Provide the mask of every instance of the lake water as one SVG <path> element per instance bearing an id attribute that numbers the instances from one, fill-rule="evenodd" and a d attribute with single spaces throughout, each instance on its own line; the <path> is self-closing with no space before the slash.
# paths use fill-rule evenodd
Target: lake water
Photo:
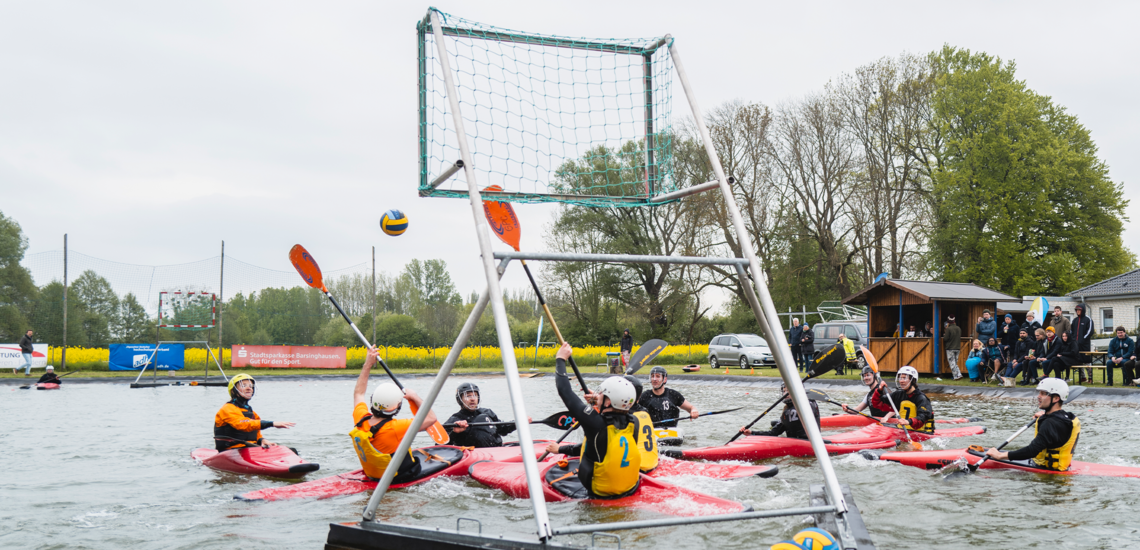
<path id="1" fill-rule="evenodd" d="M 263 503 L 234 501 L 233 495 L 289 482 L 217 472 L 196 464 L 189 456 L 193 448 L 212 446 L 212 416 L 226 400 L 225 388 L 181 387 L 130 389 L 123 384 L 66 384 L 62 391 L 28 391 L 0 385 L 0 447 L 5 465 L 0 481 L 0 548 L 322 548 L 330 522 L 358 521 L 368 494 L 327 499 Z M 948 483 L 935 473 L 896 464 L 868 461 L 856 455 L 833 458 L 841 482 L 849 484 L 875 542 L 881 548 L 1133 548 L 1140 545 L 1140 479 L 1046 476 L 990 470 Z M 306 459 L 322 464 L 309 480 L 359 468 L 349 442 L 353 382 L 349 380 L 263 381 L 252 403 L 263 419 L 298 422 L 294 429 L 264 431 L 266 438 L 298 448 Z M 389 494 L 381 504 L 381 517 L 401 523 L 454 529 L 456 517 L 480 518 L 484 532 L 534 537 L 529 501 L 513 499 L 466 478 L 441 479 Z M 803 517 L 622 532 L 622 548 L 765 548 L 809 525 Z M 1088 399 L 1066 407 L 1081 417 L 1083 428 L 1076 458 L 1087 461 L 1140 467 L 1140 439 L 1135 406 Z M 690 477 L 668 479 L 678 485 L 766 509 L 807 505 L 808 484 L 821 482 L 813 459 L 776 459 L 781 472 L 773 478 L 724 481 Z M 747 404 L 743 411 L 683 423 L 689 447 L 720 444 L 777 398 L 775 389 L 678 382 L 675 386 L 704 412 Z M 926 449 L 959 448 L 969 444 L 996 445 L 1026 422 L 1034 407 L 1030 400 L 932 396 L 938 417 L 982 417 L 990 432 L 980 436 L 927 442 Z M 454 377 L 434 409 L 444 418 L 458 408 L 452 397 L 458 382 L 473 380 L 482 387 L 483 404 L 512 419 L 504 378 Z M 650 518 L 650 514 L 558 502 L 549 506 L 554 525 Z M 555 392 L 552 376 L 521 380 L 532 418 L 541 418 L 563 408 Z M 854 402 L 863 392 L 830 391 L 833 398 Z M 553 439 L 557 431 L 535 424 L 533 435 Z M 423 393 L 431 380 L 414 379 L 407 384 Z M 586 544 L 587 537 L 557 537 L 560 542 Z M 1010 447 L 1028 444 L 1031 431 Z M 835 412 L 832 406 L 820 404 L 825 415 Z M 432 443 L 422 434 L 416 446 Z"/>

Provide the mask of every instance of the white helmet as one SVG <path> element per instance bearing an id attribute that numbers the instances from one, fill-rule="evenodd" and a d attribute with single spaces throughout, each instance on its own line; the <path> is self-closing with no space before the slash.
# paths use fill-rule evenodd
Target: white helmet
<path id="1" fill-rule="evenodd" d="M 611 405 L 614 409 L 622 411 L 628 411 L 633 405 L 636 399 L 636 391 L 633 385 L 622 376 L 612 376 L 603 381 L 599 387 L 598 392 L 610 399 Z"/>
<path id="2" fill-rule="evenodd" d="M 910 366 L 902 366 L 896 374 L 895 382 L 897 387 L 901 389 L 898 379 L 899 376 L 904 374 L 909 375 L 912 387 L 918 378 L 918 372 L 914 367 Z"/>
<path id="3" fill-rule="evenodd" d="M 1043 391 L 1051 395 L 1058 395 L 1063 402 L 1067 400 L 1069 395 L 1069 388 L 1066 382 L 1058 378 L 1042 378 L 1039 382 L 1036 388 L 1039 391 Z"/>
<path id="4" fill-rule="evenodd" d="M 389 382 L 381 384 L 375 388 L 371 395 L 370 404 L 373 413 L 385 416 L 393 416 L 398 413 L 404 397 L 404 393 L 396 384 Z"/>

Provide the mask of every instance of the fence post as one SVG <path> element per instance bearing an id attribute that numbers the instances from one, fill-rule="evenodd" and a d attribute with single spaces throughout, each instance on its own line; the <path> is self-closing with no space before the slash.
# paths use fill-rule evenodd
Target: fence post
<path id="1" fill-rule="evenodd" d="M 67 268 L 68 266 L 67 252 L 68 247 L 67 243 L 69 235 L 65 234 L 64 237 L 63 262 L 63 296 L 62 300 L 63 312 L 62 346 L 61 363 L 61 371 L 66 371 L 67 331 L 67 308 L 68 286 Z"/>

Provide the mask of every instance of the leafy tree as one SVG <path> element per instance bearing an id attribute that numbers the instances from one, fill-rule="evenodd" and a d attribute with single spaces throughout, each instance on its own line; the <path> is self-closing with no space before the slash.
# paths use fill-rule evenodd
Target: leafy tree
<path id="1" fill-rule="evenodd" d="M 943 141 L 935 163 L 933 195 L 936 217 L 929 255 L 944 280 L 971 282 L 1017 295 L 1061 294 L 1125 271 L 1135 264 L 1135 256 L 1123 246 L 1120 236 L 1127 204 L 1120 186 L 1109 179 L 1107 166 L 1096 157 L 1096 149 L 1087 130 L 1074 117 L 1015 78 L 1015 64 L 984 54 L 947 46 L 930 56 L 937 84 L 932 99 L 933 122 Z"/>
<path id="2" fill-rule="evenodd" d="M 142 305 L 138 302 L 133 293 L 129 293 L 118 301 L 117 310 L 114 315 L 110 330 L 113 340 L 120 343 L 144 343 L 153 341 L 155 320 L 149 317 Z"/>
<path id="3" fill-rule="evenodd" d="M 35 320 L 36 339 L 52 346 L 59 346 L 63 344 L 63 284 L 58 281 L 53 281 L 41 289 L 32 310 L 32 316 Z M 84 324 L 86 310 L 78 300 L 70 299 L 67 304 L 67 346 L 83 346 L 88 344 L 87 335 Z"/>
<path id="4" fill-rule="evenodd" d="M 7 217 L 0 211 L 0 341 L 14 342 L 30 328 L 37 331 L 41 329 L 29 322 L 28 314 L 37 298 L 38 291 L 27 269 L 20 265 L 28 244 L 20 226 L 15 220 Z"/>
<path id="5" fill-rule="evenodd" d="M 76 300 L 83 310 L 83 325 L 88 345 L 97 345 L 111 342 L 111 325 L 116 324 L 119 305 L 119 300 L 109 282 L 92 270 L 86 270 L 72 283 L 69 289 L 69 300 Z"/>
<path id="6" fill-rule="evenodd" d="M 377 319 L 377 341 L 378 345 L 402 346 L 422 346 L 426 344 L 429 337 L 428 333 L 413 317 L 397 314 L 390 314 Z"/>

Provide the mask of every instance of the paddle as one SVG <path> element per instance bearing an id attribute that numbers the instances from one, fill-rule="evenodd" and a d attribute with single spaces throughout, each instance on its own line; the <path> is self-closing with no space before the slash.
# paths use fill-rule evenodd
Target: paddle
<path id="1" fill-rule="evenodd" d="M 304 281 L 311 287 L 322 291 L 350 326 L 361 341 L 368 349 L 373 347 L 332 296 L 323 281 L 323 275 L 315 260 L 302 245 L 296 244 L 290 249 L 289 258 L 293 265 Z M 428 427 L 427 432 L 436 443 L 446 445 L 449 441 L 449 436 L 441 425 L 437 422 Z M 381 358 L 379 362 L 391 379 L 403 391 L 403 386 Z M 409 401 L 410 408 L 413 414 L 418 413 L 418 407 Z"/>
<path id="2" fill-rule="evenodd" d="M 549 416 L 543 419 L 531 421 L 530 424 L 542 424 L 552 428 L 561 429 L 569 425 L 573 425 L 576 421 L 575 417 L 568 411 L 563 411 Z M 501 425 L 514 424 L 514 421 L 501 421 L 499 422 L 490 422 L 468 423 L 467 427 L 484 426 L 496 426 Z M 446 428 L 455 427 L 456 423 L 442 424 Z"/>
<path id="3" fill-rule="evenodd" d="M 870 366 L 875 374 L 876 382 L 876 387 L 880 387 L 882 380 L 878 370 L 877 361 L 873 354 L 865 346 L 860 346 L 866 363 Z M 914 442 L 910 435 L 910 430 L 905 428 L 901 428 L 906 436 L 911 450 L 923 450 L 922 444 Z M 895 414 L 896 418 L 901 418 L 890 394 L 884 388 L 883 394 L 887 401 L 890 405 Z M 911 384 L 916 383 L 912 379 Z"/>
<path id="4" fill-rule="evenodd" d="M 739 407 L 731 409 L 709 412 L 699 414 L 698 417 L 701 417 L 726 413 L 740 410 L 744 407 Z M 654 423 L 655 427 L 663 424 L 677 422 L 681 420 L 693 420 L 693 417 L 680 417 L 672 419 L 667 419 Z"/>
<path id="5" fill-rule="evenodd" d="M 521 225 L 510 203 L 490 200 L 483 200 L 485 216 L 493 233 L 503 242 L 513 248 L 516 252 L 520 251 Z M 555 333 L 560 345 L 566 343 L 540 290 L 525 260 L 520 260 L 540 304 Z M 583 392 L 587 392 L 587 385 L 572 355 L 569 362 L 579 382 Z M 502 188 L 496 184 L 483 189 L 484 191 L 501 192 Z"/>
<path id="6" fill-rule="evenodd" d="M 964 471 L 959 464 L 959 469 L 946 475 L 943 479 L 947 480 L 953 477 L 963 477 L 967 472 L 975 472 L 987 461 L 992 457 L 986 455 L 978 463 L 971 465 L 967 463 Z M 1031 421 L 1012 435 L 999 446 L 997 448 L 999 451 L 1035 424 L 1038 418 L 1034 417 Z M 1062 404 L 1065 405 L 1077 399 L 1087 388 L 1083 386 L 1073 386 L 1069 392 L 1069 398 Z M 984 447 L 976 450 L 985 451 Z"/>
<path id="7" fill-rule="evenodd" d="M 81 371 L 71 371 L 61 375 L 57 375 L 57 378 L 62 378 L 71 374 L 73 374 Z M 20 386 L 19 389 L 29 389 L 34 386 L 32 385 L 27 385 L 23 386 Z"/>
<path id="8" fill-rule="evenodd" d="M 669 345 L 666 341 L 658 339 L 654 339 L 645 342 L 631 358 L 625 372 L 628 375 L 634 374 L 655 357 Z"/>
<path id="9" fill-rule="evenodd" d="M 828 403 L 843 408 L 844 404 L 831 399 L 828 395 L 820 390 L 812 389 L 814 390 L 807 390 L 821 396 L 817 399 Z M 855 414 L 877 421 L 879 420 L 865 413 L 851 409 L 851 413 Z"/>
<path id="10" fill-rule="evenodd" d="M 841 364 L 845 363 L 845 357 L 835 351 L 842 346 L 834 346 L 814 361 L 814 364 L 807 374 L 809 374 L 801 380 L 801 383 L 829 372 Z M 780 403 L 788 393 L 783 393 L 778 400 L 774 403 L 759 416 L 743 428 L 749 429 Z M 742 432 L 737 432 L 726 444 L 734 441 L 745 434 Z M 813 398 L 809 393 L 808 398 Z"/>
<path id="11" fill-rule="evenodd" d="M 554 443 L 560 443 L 572 432 L 580 426 L 576 421 L 575 423 L 571 425 L 569 429 L 560 436 Z M 545 460 L 550 453 L 550 451 L 546 451 L 539 457 L 538 462 Z"/>

